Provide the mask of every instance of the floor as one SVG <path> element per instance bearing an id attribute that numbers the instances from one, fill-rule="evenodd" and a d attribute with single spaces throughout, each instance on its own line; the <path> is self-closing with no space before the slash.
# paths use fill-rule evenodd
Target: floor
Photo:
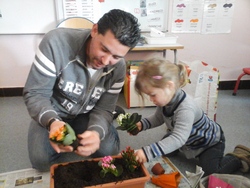
<path id="1" fill-rule="evenodd" d="M 27 132 L 30 120 L 30 119 L 23 101 L 22 97 L 0 97 L 0 120 L 1 118 L 0 127 L 0 173 L 8 172 L 22 169 L 31 168 L 31 165 L 29 161 L 27 150 Z M 237 144 L 242 144 L 250 147 L 250 90 L 238 90 L 237 96 L 232 96 L 232 90 L 220 90 L 218 96 L 217 122 L 221 125 L 225 133 L 226 140 L 226 149 L 225 153 L 232 151 Z M 141 133 L 137 136 L 131 138 L 127 133 L 119 131 L 121 142 L 121 148 L 123 149 L 128 145 L 135 149 L 137 149 L 160 139 L 164 135 L 165 127 L 161 126 L 153 131 L 146 131 Z M 188 161 L 181 155 L 174 158 L 170 158 L 177 168 L 179 168 L 184 174 L 186 170 L 191 172 L 195 172 L 195 161 Z M 137 112 L 145 116 L 152 114 L 155 108 L 153 107 L 139 108 L 133 108 L 127 109 L 126 106 L 122 93 L 117 104 L 124 107 L 127 112 Z M 237 173 L 250 178 L 250 174 L 248 173 L 244 174 L 239 172 Z"/>

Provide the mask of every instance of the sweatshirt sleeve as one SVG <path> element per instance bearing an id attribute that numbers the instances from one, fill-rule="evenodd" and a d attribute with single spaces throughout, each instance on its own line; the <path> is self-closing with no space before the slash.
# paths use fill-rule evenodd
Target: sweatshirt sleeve
<path id="1" fill-rule="evenodd" d="M 142 130 L 145 130 L 157 127 L 163 124 L 164 122 L 164 120 L 162 114 L 162 109 L 161 107 L 157 107 L 155 113 L 150 116 L 146 118 L 142 118 L 141 120 L 142 126 Z"/>
<path id="2" fill-rule="evenodd" d="M 49 35 L 45 35 L 38 48 L 32 65 L 23 91 L 23 95 L 24 101 L 27 107 L 27 109 L 31 117 L 45 127 L 51 117 L 60 118 L 57 113 L 52 106 L 50 98 L 51 98 L 56 78 L 56 70 L 55 65 L 53 62 L 53 51 L 50 44 L 49 39 Z"/>
<path id="3" fill-rule="evenodd" d="M 186 106 L 186 107 L 179 109 L 176 110 L 173 121 L 173 129 L 170 135 L 159 141 L 151 144 L 142 148 L 146 156 L 148 161 L 152 160 L 153 158 L 168 154 L 182 147 L 187 141 L 190 135 L 192 128 L 194 120 L 195 115 L 194 114 L 194 110 L 190 107 Z"/>
<path id="4" fill-rule="evenodd" d="M 114 71 L 109 75 L 107 75 L 106 82 L 106 86 L 104 87 L 108 88 L 106 92 L 102 94 L 101 98 L 98 101 L 93 109 L 90 113 L 90 118 L 89 123 L 88 130 L 94 130 L 98 132 L 100 136 L 100 138 L 102 141 L 108 132 L 109 126 L 112 124 L 113 120 L 113 112 L 115 109 L 119 94 L 123 88 L 126 71 L 126 64 L 124 59 L 121 60 L 121 61 L 116 64 Z"/>

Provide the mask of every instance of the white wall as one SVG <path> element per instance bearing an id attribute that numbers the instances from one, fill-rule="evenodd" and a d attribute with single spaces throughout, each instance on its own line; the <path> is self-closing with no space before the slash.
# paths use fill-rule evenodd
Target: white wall
<path id="1" fill-rule="evenodd" d="M 242 71 L 242 67 L 250 67 L 250 22 L 248 21 L 250 17 L 250 0 L 235 0 L 235 6 L 232 25 L 231 33 L 227 34 L 207 34 L 209 35 L 202 34 L 178 34 L 179 38 L 178 42 L 184 45 L 184 50 L 179 50 L 179 60 L 190 61 L 197 60 L 202 60 L 207 63 L 212 65 L 220 70 L 221 80 L 224 81 L 232 80 L 236 80 L 238 76 Z M 241 79 L 250 79 L 250 76 L 245 76 Z"/>
<path id="2" fill-rule="evenodd" d="M 184 50 L 178 50 L 178 60 L 188 61 L 201 60 L 219 69 L 222 81 L 236 80 L 238 76 L 242 71 L 242 67 L 250 67 L 250 24 L 249 20 L 250 16 L 250 0 L 237 0 L 235 3 L 235 8 L 234 13 L 231 33 L 227 34 L 210 34 L 206 35 L 202 34 L 178 34 L 178 43 L 184 45 Z M 36 49 L 43 35 L 0 35 L 0 88 L 23 87 L 25 83 L 27 76 L 35 54 Z M 143 59 L 159 53 L 144 53 L 136 53 L 128 54 L 127 59 Z M 168 50 L 167 59 L 173 60 L 173 52 Z M 242 78 L 250 80 L 250 76 L 246 76 Z"/>
<path id="3" fill-rule="evenodd" d="M 29 70 L 34 58 L 36 49 L 41 40 L 44 35 L 0 35 L 0 88 L 23 87 L 27 78 Z"/>

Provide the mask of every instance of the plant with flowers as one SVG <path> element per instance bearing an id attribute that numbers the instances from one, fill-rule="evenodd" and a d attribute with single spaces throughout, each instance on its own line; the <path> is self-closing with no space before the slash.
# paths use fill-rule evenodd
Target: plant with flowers
<path id="1" fill-rule="evenodd" d="M 66 146 L 71 145 L 74 149 L 74 150 L 76 149 L 78 145 L 78 141 L 74 131 L 71 126 L 67 123 L 66 123 L 55 132 L 49 134 L 51 135 L 49 136 L 50 140 L 56 143 L 58 143 L 62 144 Z"/>
<path id="2" fill-rule="evenodd" d="M 126 113 L 124 114 L 120 114 L 117 118 L 117 123 L 121 126 L 119 126 L 115 129 L 120 130 L 127 130 L 127 132 L 131 133 L 133 135 L 137 135 L 139 131 L 138 126 L 137 128 L 136 123 L 140 121 L 142 116 L 137 113 L 133 113 L 132 116 L 130 113 Z"/>
<path id="3" fill-rule="evenodd" d="M 101 165 L 102 171 L 101 169 L 100 175 L 102 178 L 105 177 L 106 173 L 110 172 L 111 173 L 115 175 L 117 177 L 121 175 L 123 171 L 123 170 L 122 166 L 119 165 L 115 166 L 114 163 L 114 159 L 110 156 L 106 156 L 104 157 L 100 160 L 98 164 L 99 164 L 100 167 Z"/>
<path id="4" fill-rule="evenodd" d="M 125 161 L 126 165 L 126 167 L 130 172 L 134 172 L 136 168 L 137 169 L 140 165 L 140 164 L 136 159 L 136 158 L 133 148 L 132 150 L 130 146 L 129 146 L 125 148 L 127 149 L 125 151 L 124 149 L 121 153 L 122 157 Z"/>
<path id="5" fill-rule="evenodd" d="M 116 177 L 120 176 L 123 172 L 123 169 L 121 165 L 119 165 L 115 166 L 114 161 L 116 160 L 109 156 L 105 156 L 100 160 L 98 164 L 102 169 L 100 173 L 101 178 L 105 177 L 106 173 L 110 172 L 111 173 L 115 175 Z M 136 159 L 135 153 L 133 149 L 129 146 L 125 148 L 127 149 L 121 152 L 122 159 L 123 159 L 125 163 L 125 167 L 128 171 L 133 172 L 140 166 L 140 164 Z"/>

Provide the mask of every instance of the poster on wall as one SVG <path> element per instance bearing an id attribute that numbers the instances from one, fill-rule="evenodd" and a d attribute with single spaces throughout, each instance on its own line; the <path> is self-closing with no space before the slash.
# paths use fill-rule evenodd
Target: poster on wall
<path id="1" fill-rule="evenodd" d="M 230 33 L 235 3 L 234 4 L 234 0 L 174 0 L 173 7 L 172 26 L 171 31 L 174 33 L 198 33 L 207 34 L 226 33 Z"/>
<path id="2" fill-rule="evenodd" d="M 138 20 L 141 26 L 141 31 L 150 31 L 150 28 L 154 28 L 163 31 L 167 31 L 168 21 L 169 0 L 134 0 L 132 4 L 130 1 L 124 0 L 118 0 L 120 1 L 114 0 L 63 0 L 63 11 L 64 19 L 71 17 L 78 17 L 76 16 L 84 17 L 96 23 L 104 14 L 112 9 L 120 9 L 129 12 L 135 16 Z"/>
<path id="3" fill-rule="evenodd" d="M 94 1 L 84 0 L 81 1 L 77 0 L 63 0 L 63 4 L 64 20 L 65 18 L 74 17 L 78 17 L 78 16 L 87 18 L 88 19 L 93 21 L 94 19 Z"/>
<path id="4" fill-rule="evenodd" d="M 175 33 L 200 33 L 201 31 L 201 26 L 203 13 L 204 1 L 202 0 L 174 0 L 173 7 L 172 26 L 172 32 Z"/>
<path id="5" fill-rule="evenodd" d="M 231 32 L 231 28 L 235 3 L 233 0 L 220 0 L 212 1 L 206 0 L 204 4 L 204 10 L 202 26 L 202 32 L 203 34 L 207 34 L 212 33 L 210 34 L 217 33 L 229 33 Z"/>

